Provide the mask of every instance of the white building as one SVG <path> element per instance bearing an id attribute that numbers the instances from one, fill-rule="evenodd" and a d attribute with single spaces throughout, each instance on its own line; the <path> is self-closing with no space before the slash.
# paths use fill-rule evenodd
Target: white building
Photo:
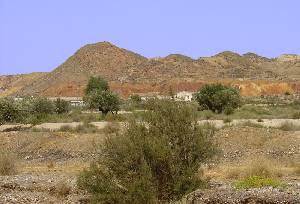
<path id="1" fill-rule="evenodd" d="M 193 97 L 193 92 L 181 91 L 183 92 L 178 92 L 175 96 L 175 100 L 180 101 L 191 101 Z"/>

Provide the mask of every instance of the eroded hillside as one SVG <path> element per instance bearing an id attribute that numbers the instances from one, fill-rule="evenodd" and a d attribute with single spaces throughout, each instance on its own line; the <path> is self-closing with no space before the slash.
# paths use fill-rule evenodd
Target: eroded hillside
<path id="1" fill-rule="evenodd" d="M 23 95 L 66 96 L 81 96 L 88 80 L 91 75 L 100 75 L 110 82 L 113 89 L 124 96 L 134 93 L 159 92 L 165 93 L 171 88 L 177 90 L 195 91 L 205 83 L 218 82 L 226 83 L 240 88 L 243 95 L 282 94 L 287 92 L 292 93 L 299 93 L 300 81 L 300 58 L 296 55 L 283 55 L 277 58 L 271 59 L 259 56 L 253 53 L 249 53 L 242 55 L 228 51 L 223 52 L 211 57 L 203 57 L 198 59 L 194 59 L 180 54 L 172 54 L 162 58 L 155 58 L 149 59 L 133 52 L 117 47 L 107 42 L 86 45 L 81 48 L 61 65 L 51 72 L 35 78 L 28 83 L 21 83 L 22 85 L 11 83 L 7 86 L 6 94 Z"/>

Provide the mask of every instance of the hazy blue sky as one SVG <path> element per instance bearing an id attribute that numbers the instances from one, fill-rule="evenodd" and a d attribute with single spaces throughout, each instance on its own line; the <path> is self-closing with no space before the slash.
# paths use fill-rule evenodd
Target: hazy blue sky
<path id="1" fill-rule="evenodd" d="M 148 57 L 164 56 L 173 53 L 181 53 L 196 58 L 200 56 L 209 56 L 225 50 L 230 50 L 241 53 L 250 51 L 269 57 L 274 57 L 284 53 L 291 53 L 300 54 L 300 0 L 294 0 L 149 0 L 18 0 L 0 0 L 0 74 L 26 73 L 37 71 L 50 71 L 63 62 L 79 48 L 88 43 L 103 41 L 109 41 L 116 45 L 136 52 Z"/>

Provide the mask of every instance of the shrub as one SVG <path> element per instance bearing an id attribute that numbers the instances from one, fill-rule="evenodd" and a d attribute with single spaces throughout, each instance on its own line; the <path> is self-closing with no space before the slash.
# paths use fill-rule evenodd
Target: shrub
<path id="1" fill-rule="evenodd" d="M 139 103 L 143 102 L 142 101 L 141 97 L 137 94 L 133 94 L 135 95 L 131 95 L 130 98 L 131 101 L 138 104 Z"/>
<path id="2" fill-rule="evenodd" d="M 84 170 L 78 180 L 78 185 L 93 194 L 93 202 L 98 203 L 156 203 L 157 201 L 166 202 L 178 199 L 183 195 L 194 190 L 200 186 L 204 185 L 205 181 L 196 174 L 200 165 L 214 154 L 214 149 L 211 140 L 213 131 L 204 130 L 198 126 L 196 118 L 195 111 L 188 106 L 170 101 L 154 101 L 151 111 L 147 111 L 145 118 L 145 123 L 141 123 L 134 121 L 130 123 L 124 133 L 108 136 L 105 142 L 100 148 L 99 161 L 91 165 L 90 170 Z"/>
<path id="3" fill-rule="evenodd" d="M 64 132 L 70 132 L 74 129 L 69 125 L 64 125 L 60 127 L 59 130 L 59 131 Z"/>
<path id="4" fill-rule="evenodd" d="M 223 119 L 223 121 L 224 123 L 228 123 L 232 122 L 232 119 L 227 117 L 228 118 Z"/>
<path id="5" fill-rule="evenodd" d="M 22 122 L 26 114 L 25 113 L 22 109 L 19 103 L 14 101 L 13 99 L 7 98 L 4 98 L 0 99 L 0 125 L 7 122 Z"/>
<path id="6" fill-rule="evenodd" d="M 293 113 L 292 118 L 295 119 L 300 119 L 300 112 L 295 112 L 297 113 Z"/>
<path id="7" fill-rule="evenodd" d="M 108 135 L 109 134 L 113 134 L 118 132 L 120 128 L 120 125 L 119 124 L 115 122 L 112 122 L 108 124 L 104 127 L 103 132 Z"/>
<path id="8" fill-rule="evenodd" d="M 261 128 L 265 127 L 261 124 L 259 124 L 249 121 L 249 120 L 241 124 L 241 126 L 244 126 L 257 128 Z"/>
<path id="9" fill-rule="evenodd" d="M 58 197 L 64 197 L 68 196 L 71 192 L 71 187 L 64 182 L 63 183 L 62 181 L 58 183 L 54 186 L 49 189 L 49 190 L 52 195 L 56 195 Z"/>
<path id="10" fill-rule="evenodd" d="M 104 120 L 111 122 L 118 121 L 125 121 L 126 119 L 126 117 L 122 114 L 115 114 L 109 113 L 105 116 Z"/>
<path id="11" fill-rule="evenodd" d="M 294 123 L 289 122 L 286 122 L 282 123 L 278 129 L 285 131 L 296 131 L 300 130 L 300 127 L 293 124 Z"/>
<path id="12" fill-rule="evenodd" d="M 259 188 L 266 187 L 266 186 L 270 186 L 275 188 L 283 185 L 278 181 L 276 179 L 264 177 L 258 176 L 251 176 L 237 182 L 235 185 L 236 188 L 239 189 Z"/>
<path id="13" fill-rule="evenodd" d="M 59 114 L 68 113 L 69 111 L 69 102 L 61 99 L 59 97 L 55 102 L 55 112 Z"/>
<path id="14" fill-rule="evenodd" d="M 234 109 L 238 108 L 240 104 L 240 95 L 238 91 L 236 89 L 219 84 L 213 84 L 209 85 L 206 85 L 199 90 L 194 96 L 195 99 L 203 110 L 212 110 L 213 112 L 220 113 L 225 112 L 223 113 L 229 114 L 233 113 Z"/>
<path id="15" fill-rule="evenodd" d="M 214 113 L 210 110 L 204 110 L 199 113 L 201 119 L 206 119 L 206 120 L 210 119 L 214 117 Z"/>
<path id="16" fill-rule="evenodd" d="M 37 98 L 32 101 L 32 110 L 31 110 L 33 114 L 50 114 L 54 113 L 55 109 L 55 106 L 53 102 L 45 98 Z"/>
<path id="17" fill-rule="evenodd" d="M 84 122 L 83 125 L 78 125 L 73 131 L 77 133 L 94 133 L 99 132 L 98 128 L 94 125 L 89 123 Z"/>
<path id="18" fill-rule="evenodd" d="M 11 155 L 11 154 L 4 152 L 0 152 L 0 175 L 6 176 L 7 175 L 12 175 L 16 173 L 16 158 Z"/>

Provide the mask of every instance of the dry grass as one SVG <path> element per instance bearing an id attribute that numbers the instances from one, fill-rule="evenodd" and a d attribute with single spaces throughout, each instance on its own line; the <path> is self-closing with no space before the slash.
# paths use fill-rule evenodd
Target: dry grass
<path id="1" fill-rule="evenodd" d="M 278 129 L 285 131 L 298 131 L 300 130 L 300 126 L 294 125 L 295 124 L 288 122 L 286 122 L 282 124 Z"/>
<path id="2" fill-rule="evenodd" d="M 112 134 L 116 133 L 120 130 L 120 126 L 119 124 L 115 122 L 110 122 L 112 123 L 108 123 L 102 130 L 105 134 Z"/>
<path id="3" fill-rule="evenodd" d="M 71 192 L 71 190 L 72 190 L 70 186 L 64 182 L 60 181 L 62 182 L 60 182 L 48 190 L 51 192 L 49 193 L 58 197 L 64 197 L 68 196 Z"/>
<path id="4" fill-rule="evenodd" d="M 226 179 L 234 179 L 245 178 L 255 176 L 270 178 L 276 178 L 280 177 L 284 174 L 281 170 L 280 166 L 277 162 L 264 158 L 256 158 L 258 159 L 253 159 L 246 163 L 239 166 L 231 167 L 224 168 L 223 175 Z"/>
<path id="5" fill-rule="evenodd" d="M 5 152 L 0 152 L 0 175 L 6 176 L 7 175 L 13 175 L 17 173 L 16 159 L 12 154 Z"/>

